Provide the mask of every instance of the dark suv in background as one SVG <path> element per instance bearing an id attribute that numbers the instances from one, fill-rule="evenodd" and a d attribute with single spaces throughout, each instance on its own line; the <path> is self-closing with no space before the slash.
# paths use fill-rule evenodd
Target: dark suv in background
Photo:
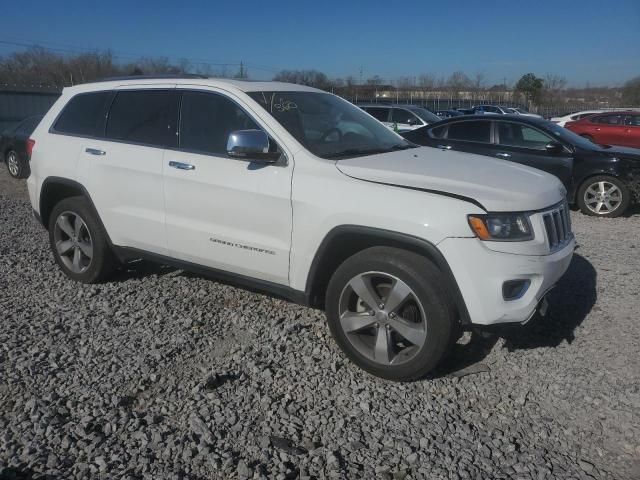
<path id="1" fill-rule="evenodd" d="M 498 158 L 527 165 L 553 174 L 561 180 L 566 188 L 569 202 L 578 205 L 584 214 L 605 217 L 617 217 L 623 214 L 629 205 L 640 200 L 640 150 L 627 148 L 597 145 L 582 137 L 551 122 L 538 118 L 519 115 L 490 115 L 481 117 L 473 115 L 450 118 L 434 125 L 402 133 L 405 138 L 417 144 L 448 150 L 461 151 Z"/>

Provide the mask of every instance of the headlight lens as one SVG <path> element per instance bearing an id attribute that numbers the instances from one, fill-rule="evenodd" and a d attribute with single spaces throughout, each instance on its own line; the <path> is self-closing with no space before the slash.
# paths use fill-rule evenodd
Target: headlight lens
<path id="1" fill-rule="evenodd" d="M 481 240 L 492 241 L 525 241 L 534 239 L 533 231 L 527 214 L 515 213 L 504 214 L 472 215 L 468 215 L 468 221 L 472 230 Z"/>

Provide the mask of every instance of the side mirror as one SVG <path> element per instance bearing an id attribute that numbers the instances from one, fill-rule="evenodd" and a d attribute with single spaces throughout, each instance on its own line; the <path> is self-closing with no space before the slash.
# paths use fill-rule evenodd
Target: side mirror
<path id="1" fill-rule="evenodd" d="M 548 143 L 545 147 L 546 151 L 551 154 L 555 154 L 560 153 L 564 150 L 564 146 L 558 142 L 553 141 Z"/>
<path id="2" fill-rule="evenodd" d="M 229 134 L 226 150 L 228 157 L 251 161 L 266 163 L 274 163 L 281 157 L 281 152 L 269 152 L 269 139 L 267 134 L 261 130 L 239 130 Z"/>

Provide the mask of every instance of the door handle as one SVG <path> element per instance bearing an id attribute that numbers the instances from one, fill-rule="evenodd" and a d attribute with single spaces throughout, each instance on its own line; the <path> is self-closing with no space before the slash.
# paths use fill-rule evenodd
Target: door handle
<path id="1" fill-rule="evenodd" d="M 448 150 L 450 150 L 453 148 L 449 145 L 438 145 L 437 148 Z"/>
<path id="2" fill-rule="evenodd" d="M 92 148 L 87 148 L 86 147 L 85 152 L 92 155 L 101 156 L 103 156 L 107 153 L 103 150 Z"/>
<path id="3" fill-rule="evenodd" d="M 194 170 L 196 167 L 192 164 L 174 161 L 169 161 L 169 166 L 177 169 L 184 170 Z"/>
<path id="4" fill-rule="evenodd" d="M 500 153 L 496 153 L 496 156 L 503 158 L 507 158 L 511 157 L 511 154 L 503 152 L 498 152 Z"/>

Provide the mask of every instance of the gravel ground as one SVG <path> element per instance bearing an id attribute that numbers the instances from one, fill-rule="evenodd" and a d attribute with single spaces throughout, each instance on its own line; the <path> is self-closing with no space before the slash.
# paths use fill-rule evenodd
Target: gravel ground
<path id="1" fill-rule="evenodd" d="M 331 339 L 322 313 L 168 268 L 141 263 L 104 285 L 86 286 L 68 282 L 54 265 L 44 231 L 32 218 L 23 182 L 12 182 L 2 170 L 0 184 L 0 478 L 136 478 L 153 479 L 263 478 L 630 479 L 640 479 L 640 325 L 638 321 L 640 273 L 640 214 L 613 220 L 588 218 L 574 212 L 572 218 L 580 246 L 568 272 L 551 296 L 551 317 L 523 327 L 466 335 L 433 378 L 407 384 L 390 383 L 368 376 L 345 360 Z"/>

